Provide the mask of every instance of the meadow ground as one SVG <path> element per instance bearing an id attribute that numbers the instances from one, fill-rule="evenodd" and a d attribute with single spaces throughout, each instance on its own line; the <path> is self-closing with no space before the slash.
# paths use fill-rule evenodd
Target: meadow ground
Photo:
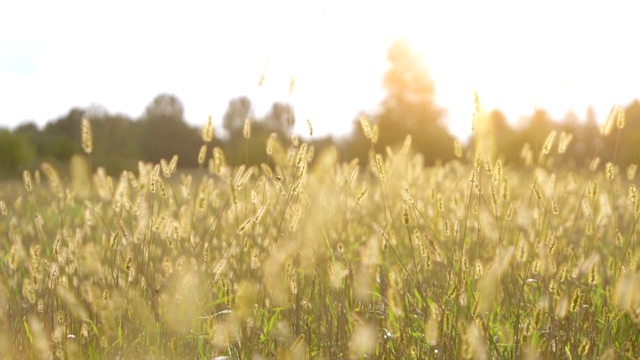
<path id="1" fill-rule="evenodd" d="M 87 153 L 76 167 L 94 168 L 93 177 L 60 173 L 48 164 L 26 171 L 22 182 L 4 183 L 0 192 L 0 310 L 0 348 L 1 358 L 127 358 L 208 359 L 226 355 L 233 359 L 368 358 L 578 358 L 631 359 L 640 357 L 640 250 L 637 225 L 640 214 L 635 167 L 620 169 L 615 163 L 599 164 L 595 161 L 586 169 L 562 168 L 563 143 L 550 137 L 539 153 L 523 153 L 529 164 L 520 168 L 506 167 L 498 160 L 469 153 L 452 162 L 425 168 L 419 155 L 412 154 L 409 138 L 403 148 L 372 155 L 367 163 L 339 163 L 335 149 L 318 154 L 306 144 L 296 141 L 286 150 L 273 139 L 267 144 L 268 165 L 228 167 L 220 150 L 204 147 L 199 155 L 200 170 L 187 173 L 176 172 L 176 160 L 140 165 L 137 171 L 112 175 L 91 164 L 91 144 L 82 143 Z"/>

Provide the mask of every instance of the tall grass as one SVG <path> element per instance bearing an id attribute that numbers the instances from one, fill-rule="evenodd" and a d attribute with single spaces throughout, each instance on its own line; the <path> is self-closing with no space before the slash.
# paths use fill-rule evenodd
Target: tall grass
<path id="1" fill-rule="evenodd" d="M 316 154 L 313 147 L 296 139 L 287 150 L 272 136 L 265 145 L 270 161 L 259 167 L 228 167 L 222 150 L 206 148 L 214 133 L 209 121 L 204 129 L 199 171 L 176 171 L 178 157 L 155 164 L 140 163 L 137 171 L 111 175 L 99 167 L 86 180 L 65 181 L 49 163 L 25 173 L 21 189 L 4 190 L 0 203 L 0 222 L 2 266 L 0 281 L 0 350 L 2 358 L 217 358 L 438 358 L 636 358 L 640 356 L 640 252 L 636 235 L 640 214 L 635 167 L 620 170 L 613 161 L 602 169 L 563 169 L 559 164 L 571 137 L 560 133 L 558 151 L 553 151 L 555 132 L 546 139 L 536 161 L 517 169 L 477 153 L 463 153 L 459 143 L 455 145 L 458 160 L 426 168 L 420 155 L 412 154 L 410 137 L 401 148 L 375 154 L 377 131 L 364 117 L 360 122 L 371 145 L 369 164 L 339 163 L 335 148 Z M 91 128 L 83 123 L 83 146 L 90 169 Z M 534 150 L 527 146 L 521 155 L 533 160 Z M 249 124 L 245 126 L 245 142 L 251 141 Z"/>

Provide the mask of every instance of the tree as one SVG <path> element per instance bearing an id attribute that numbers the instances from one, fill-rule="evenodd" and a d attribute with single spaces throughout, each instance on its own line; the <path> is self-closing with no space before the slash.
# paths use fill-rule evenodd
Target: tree
<path id="1" fill-rule="evenodd" d="M 140 125 L 139 137 L 141 144 L 141 148 L 146 161 L 158 162 L 161 158 L 168 159 L 177 154 L 180 158 L 180 165 L 197 167 L 197 156 L 201 143 L 199 132 L 194 128 L 189 127 L 184 120 L 184 109 L 182 103 L 176 96 L 168 94 L 160 94 L 148 105 Z"/>
<path id="2" fill-rule="evenodd" d="M 135 170 L 137 167 L 137 161 L 142 158 L 138 140 L 135 136 L 135 128 L 136 124 L 130 119 L 123 115 L 112 115 L 105 111 L 91 118 L 94 136 L 93 148 L 94 146 L 93 159 L 94 163 L 106 168 L 107 172 L 111 174 L 117 174 L 124 170 Z"/>
<path id="3" fill-rule="evenodd" d="M 158 94 L 146 108 L 145 115 L 147 119 L 161 120 L 163 119 L 176 121 L 180 121 L 184 119 L 184 108 L 182 103 L 175 95 L 169 94 Z"/>
<path id="4" fill-rule="evenodd" d="M 289 104 L 278 102 L 274 102 L 270 111 L 263 120 L 267 128 L 274 132 L 275 132 L 284 137 L 289 137 L 295 123 L 294 111 L 291 105 Z"/>
<path id="5" fill-rule="evenodd" d="M 21 170 L 30 165 L 34 158 L 34 151 L 29 146 L 26 140 L 19 134 L 12 133 L 5 129 L 0 129 L 0 177 L 14 177 L 18 176 Z"/>
<path id="6" fill-rule="evenodd" d="M 44 139 L 43 147 L 38 149 L 39 154 L 42 151 L 41 155 L 46 159 L 54 160 L 56 162 L 64 163 L 68 161 L 73 154 L 82 152 L 80 147 L 81 141 L 81 123 L 82 119 L 85 115 L 85 110 L 78 108 L 72 108 L 67 115 L 47 124 L 44 128 L 42 132 Z"/>
<path id="7" fill-rule="evenodd" d="M 402 142 L 408 133 L 412 135 L 415 150 L 424 154 L 426 163 L 434 163 L 436 159 L 448 160 L 453 158 L 453 137 L 449 134 L 442 121 L 444 110 L 435 103 L 435 87 L 429 76 L 428 69 L 417 52 L 412 49 L 408 42 L 401 40 L 396 40 L 389 49 L 387 58 L 391 66 L 384 76 L 383 85 L 387 93 L 382 105 L 382 110 L 373 120 L 377 122 L 380 129 L 379 146 L 396 145 Z"/>
<path id="8" fill-rule="evenodd" d="M 249 98 L 244 96 L 230 100 L 228 107 L 223 117 L 223 127 L 231 137 L 242 132 L 245 120 L 251 118 L 253 106 Z"/>

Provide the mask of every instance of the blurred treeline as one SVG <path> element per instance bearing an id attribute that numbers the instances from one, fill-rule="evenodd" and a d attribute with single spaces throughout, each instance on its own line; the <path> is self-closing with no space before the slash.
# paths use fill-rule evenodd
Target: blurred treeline
<path id="1" fill-rule="evenodd" d="M 82 153 L 80 134 L 82 117 L 91 119 L 94 140 L 92 162 L 103 167 L 112 175 L 125 170 L 135 170 L 139 161 L 155 162 L 178 155 L 180 168 L 198 168 L 197 155 L 202 144 L 200 128 L 189 125 L 184 116 L 184 108 L 178 97 L 168 94 L 160 94 L 153 99 L 139 119 L 98 109 L 72 109 L 64 116 L 50 122 L 41 129 L 33 123 L 25 123 L 12 130 L 0 129 L 0 178 L 19 177 L 23 169 L 36 168 L 44 160 L 64 171 L 73 155 Z M 560 158 L 562 165 L 579 167 L 588 164 L 596 154 L 603 161 L 612 161 L 621 166 L 640 162 L 640 101 L 637 100 L 623 108 L 626 123 L 622 130 L 615 127 L 608 135 L 602 135 L 593 110 L 588 110 L 583 119 L 571 112 L 562 119 L 552 119 L 546 111 L 539 110 L 514 125 L 498 110 L 482 111 L 480 128 L 466 144 L 466 150 L 474 149 L 480 134 L 489 145 L 491 155 L 500 158 L 507 164 L 524 165 L 532 160 L 522 150 L 528 148 L 530 154 L 538 154 L 549 134 L 554 130 L 558 133 L 572 134 L 572 139 L 566 151 Z M 366 114 L 373 127 L 376 151 L 386 154 L 388 148 L 396 152 L 403 144 L 408 134 L 412 137 L 411 149 L 423 155 L 425 165 L 448 161 L 455 158 L 454 139 L 443 122 L 445 111 L 435 103 L 435 87 L 422 60 L 405 41 L 395 41 L 388 50 L 389 70 L 384 74 L 383 85 L 387 94 L 377 114 Z M 208 148 L 218 147 L 222 149 L 228 164 L 259 164 L 267 161 L 266 145 L 268 138 L 275 135 L 283 147 L 288 147 L 297 135 L 313 145 L 316 153 L 335 145 L 340 160 L 349 161 L 355 157 L 365 160 L 371 148 L 371 142 L 365 137 L 357 119 L 353 119 L 353 130 L 349 135 L 338 138 L 310 136 L 291 132 L 296 121 L 293 105 L 275 102 L 265 116 L 256 118 L 250 98 L 238 97 L 230 101 L 222 120 L 222 129 L 216 129 L 214 139 Z M 246 139 L 245 121 L 251 121 L 250 140 Z"/>

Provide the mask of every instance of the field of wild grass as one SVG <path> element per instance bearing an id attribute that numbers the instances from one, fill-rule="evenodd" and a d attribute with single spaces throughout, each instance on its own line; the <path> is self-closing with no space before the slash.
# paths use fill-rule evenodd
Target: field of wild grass
<path id="1" fill-rule="evenodd" d="M 91 160 L 91 134 L 88 120 L 83 126 L 83 156 L 73 160 L 70 174 L 61 174 L 49 164 L 25 171 L 22 183 L 4 184 L 0 190 L 0 310 L 0 358 L 108 359 L 161 358 L 171 359 L 432 358 L 583 358 L 632 359 L 640 357 L 640 250 L 637 224 L 640 214 L 635 166 L 620 168 L 614 163 L 600 164 L 596 157 L 588 169 L 567 169 L 558 165 L 571 136 L 551 134 L 541 149 L 525 148 L 522 154 L 529 165 L 515 169 L 477 153 L 463 154 L 457 145 L 458 160 L 426 168 L 419 155 L 412 154 L 410 137 L 402 147 L 379 154 L 372 151 L 367 163 L 338 163 L 336 151 L 318 152 L 297 138 L 287 150 L 273 137 L 265 146 L 270 162 L 258 167 L 227 167 L 221 149 L 206 147 L 212 136 L 209 124 L 204 129 L 199 171 L 176 172 L 177 157 L 155 164 L 140 163 L 136 171 L 108 175 Z M 375 133 L 363 118 L 363 131 L 373 145 Z M 245 131 L 246 142 L 252 142 L 249 125 Z"/>

